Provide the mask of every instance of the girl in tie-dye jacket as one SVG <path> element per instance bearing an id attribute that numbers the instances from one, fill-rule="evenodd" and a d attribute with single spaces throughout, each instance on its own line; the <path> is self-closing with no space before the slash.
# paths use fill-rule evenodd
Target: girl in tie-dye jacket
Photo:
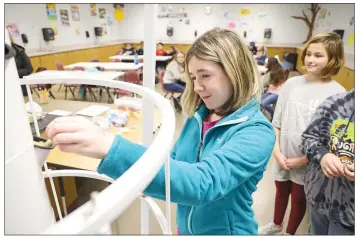
<path id="1" fill-rule="evenodd" d="M 311 221 L 313 234 L 318 235 L 333 235 L 354 234 L 354 156 L 354 89 L 349 92 L 340 94 L 327 98 L 316 111 L 311 124 L 302 135 L 303 141 L 301 147 L 302 150 L 310 161 L 308 171 L 305 177 L 305 191 L 307 200 L 311 205 Z"/>

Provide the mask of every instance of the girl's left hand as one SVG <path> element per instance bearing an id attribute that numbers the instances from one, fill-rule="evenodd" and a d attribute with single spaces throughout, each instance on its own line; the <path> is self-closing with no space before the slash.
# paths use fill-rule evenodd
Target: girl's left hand
<path id="1" fill-rule="evenodd" d="M 308 160 L 306 157 L 299 157 L 295 158 L 289 158 L 284 162 L 286 162 L 286 166 L 292 170 L 293 169 L 301 168 L 302 167 L 306 165 Z"/>
<path id="2" fill-rule="evenodd" d="M 114 135 L 108 133 L 98 126 L 89 120 L 82 117 L 58 117 L 47 126 L 46 131 L 47 136 L 52 140 L 53 144 L 58 146 L 61 151 L 72 153 L 75 153 L 90 157 L 103 159 L 107 154 L 114 140 Z"/>

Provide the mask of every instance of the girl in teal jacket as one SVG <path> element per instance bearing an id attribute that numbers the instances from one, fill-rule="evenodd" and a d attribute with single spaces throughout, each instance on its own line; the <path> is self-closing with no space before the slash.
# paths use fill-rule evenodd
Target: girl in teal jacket
<path id="1" fill-rule="evenodd" d="M 275 142 L 275 134 L 272 126 L 259 110 L 260 85 L 258 70 L 249 50 L 235 32 L 217 28 L 204 34 L 189 48 L 186 59 L 187 86 L 182 99 L 184 112 L 189 116 L 179 137 L 172 150 L 170 167 L 171 201 L 177 203 L 177 222 L 179 233 L 184 235 L 193 234 L 201 235 L 232 234 L 257 234 L 257 226 L 251 206 L 253 202 L 252 195 L 265 170 Z M 141 156 L 147 148 L 131 142 L 119 135 L 106 134 L 90 122 L 82 118 L 58 118 L 48 126 L 46 133 L 61 150 L 103 159 L 97 171 L 116 179 L 128 170 Z M 164 200 L 165 196 L 164 166 L 144 191 L 145 195 Z"/>

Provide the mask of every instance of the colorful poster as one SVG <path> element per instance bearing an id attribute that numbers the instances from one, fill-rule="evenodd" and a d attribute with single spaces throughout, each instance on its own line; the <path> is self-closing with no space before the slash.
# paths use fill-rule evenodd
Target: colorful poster
<path id="1" fill-rule="evenodd" d="M 116 8 L 114 12 L 114 18 L 118 21 L 122 21 L 124 18 L 124 13 L 119 6 L 119 3 L 118 5 L 117 3 Z"/>
<path id="2" fill-rule="evenodd" d="M 55 25 L 51 25 L 52 30 L 53 29 L 55 36 L 59 35 L 58 34 L 57 26 Z"/>
<path id="3" fill-rule="evenodd" d="M 90 4 L 91 10 L 91 16 L 97 16 L 97 8 L 96 4 Z"/>
<path id="4" fill-rule="evenodd" d="M 349 24 L 351 27 L 354 23 L 354 17 L 355 16 L 351 17 L 350 22 L 349 20 Z"/>
<path id="5" fill-rule="evenodd" d="M 243 8 L 241 8 L 240 11 L 239 15 L 242 16 L 251 16 L 252 14 L 252 13 L 251 9 Z"/>
<path id="6" fill-rule="evenodd" d="M 19 28 L 18 30 L 18 25 L 14 23 L 10 24 L 7 24 L 6 27 L 8 29 L 9 33 L 11 36 L 12 37 L 16 37 L 20 35 Z"/>
<path id="7" fill-rule="evenodd" d="M 327 15 L 327 10 L 328 9 L 324 8 L 322 10 L 321 8 L 320 17 L 322 20 L 325 20 Z"/>
<path id="8" fill-rule="evenodd" d="M 266 17 L 267 15 L 268 17 L 268 13 L 264 12 L 260 12 L 259 14 L 258 12 L 258 19 L 260 20 Z"/>
<path id="9" fill-rule="evenodd" d="M 354 44 L 354 33 L 353 33 L 351 34 L 350 35 L 348 41 L 348 46 L 353 46 Z"/>
<path id="10" fill-rule="evenodd" d="M 76 33 L 76 35 L 80 35 L 80 27 L 78 25 L 75 29 Z"/>
<path id="11" fill-rule="evenodd" d="M 99 14 L 100 18 L 106 18 L 106 9 L 102 8 L 99 8 Z"/>
<path id="12" fill-rule="evenodd" d="M 69 19 L 68 10 L 61 9 L 60 12 L 61 22 L 63 26 L 68 27 L 70 26 Z"/>
<path id="13" fill-rule="evenodd" d="M 111 26 L 113 24 L 113 20 L 112 16 L 107 16 L 107 22 L 108 26 Z"/>
<path id="14" fill-rule="evenodd" d="M 228 25 L 228 28 L 232 29 L 236 28 L 236 24 L 234 22 L 230 22 Z"/>
<path id="15" fill-rule="evenodd" d="M 107 24 L 105 23 L 103 23 L 101 24 L 102 30 L 103 35 L 107 35 L 108 31 L 107 33 L 108 28 L 107 30 Z"/>
<path id="16" fill-rule="evenodd" d="M 72 4 L 71 6 L 72 20 L 75 21 L 80 21 L 79 7 L 76 5 Z"/>
<path id="17" fill-rule="evenodd" d="M 46 9 L 48 20 L 57 20 L 57 17 L 55 4 L 46 4 Z"/>

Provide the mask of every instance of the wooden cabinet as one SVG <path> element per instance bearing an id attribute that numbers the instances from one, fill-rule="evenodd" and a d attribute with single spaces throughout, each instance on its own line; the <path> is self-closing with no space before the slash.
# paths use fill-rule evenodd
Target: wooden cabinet
<path id="1" fill-rule="evenodd" d="M 270 57 L 275 57 L 273 56 L 278 55 L 280 59 L 280 61 L 283 61 L 283 57 L 285 53 L 289 52 L 294 53 L 296 53 L 296 48 L 292 48 L 276 47 L 267 47 L 267 55 Z"/>
<path id="2" fill-rule="evenodd" d="M 115 45 L 100 47 L 92 48 L 58 53 L 44 55 L 38 56 L 30 57 L 30 60 L 34 69 L 34 73 L 38 67 L 45 67 L 49 70 L 57 70 L 56 62 L 61 62 L 64 66 L 67 65 L 79 62 L 88 62 L 94 59 L 98 59 L 102 62 L 110 62 L 109 57 L 115 55 L 117 50 L 122 48 L 124 44 Z"/>
<path id="3" fill-rule="evenodd" d="M 68 52 L 62 52 L 64 53 L 60 53 L 54 54 L 54 65 L 55 69 L 53 70 L 57 70 L 56 63 L 59 62 L 63 65 L 65 65 L 69 64 L 69 56 Z"/>
<path id="4" fill-rule="evenodd" d="M 31 57 L 30 60 L 31 64 L 33 68 L 33 73 L 35 73 L 37 69 L 41 66 L 41 58 L 39 57 Z"/>
<path id="5" fill-rule="evenodd" d="M 95 60 L 93 59 L 98 59 L 99 61 L 99 53 L 97 49 L 95 48 L 90 48 L 92 49 L 82 50 L 84 51 L 84 55 L 85 59 L 90 59 L 87 61 Z"/>
<path id="6" fill-rule="evenodd" d="M 57 70 L 55 63 L 56 59 L 55 61 L 55 54 L 48 54 L 50 55 L 45 55 L 41 56 L 41 66 L 47 68 L 49 70 Z"/>
<path id="7" fill-rule="evenodd" d="M 342 67 L 338 74 L 333 77 L 333 79 L 337 81 L 339 83 L 348 91 L 354 88 L 354 71 L 348 68 L 344 67 Z"/>
<path id="8" fill-rule="evenodd" d="M 297 58 L 297 62 L 296 69 L 298 71 L 302 74 L 304 74 L 303 66 L 304 68 L 304 66 L 301 60 L 302 51 L 301 49 L 297 49 L 296 53 L 298 54 Z"/>
<path id="9" fill-rule="evenodd" d="M 69 64 L 72 64 L 78 62 L 85 62 L 84 60 L 85 58 L 83 54 L 84 54 L 83 50 L 74 50 L 76 51 L 72 51 L 68 52 L 69 56 Z M 64 66 L 66 65 L 65 63 Z"/>
<path id="10" fill-rule="evenodd" d="M 346 87 L 345 85 L 346 90 L 350 90 L 354 88 L 355 82 L 355 71 L 347 68 L 347 69 L 349 72 L 348 76 L 346 82 L 347 80 Z"/>

